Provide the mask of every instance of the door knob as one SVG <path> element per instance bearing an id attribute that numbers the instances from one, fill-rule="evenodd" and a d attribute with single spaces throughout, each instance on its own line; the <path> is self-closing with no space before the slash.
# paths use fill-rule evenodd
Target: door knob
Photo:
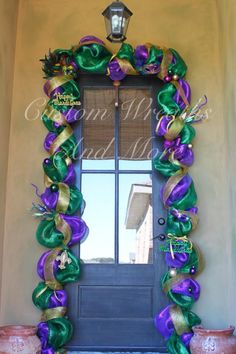
<path id="1" fill-rule="evenodd" d="M 165 219 L 162 217 L 161 216 L 158 220 L 158 224 L 162 226 L 163 225 L 165 224 Z"/>

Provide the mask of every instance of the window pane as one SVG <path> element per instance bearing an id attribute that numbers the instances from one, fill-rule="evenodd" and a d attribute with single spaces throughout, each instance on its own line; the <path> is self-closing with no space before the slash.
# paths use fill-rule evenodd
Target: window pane
<path id="1" fill-rule="evenodd" d="M 115 164 L 114 165 L 114 160 L 108 159 L 110 160 L 82 160 L 82 169 L 85 170 L 114 170 Z"/>
<path id="2" fill-rule="evenodd" d="M 119 169 L 122 170 L 147 170 L 151 171 L 152 169 L 152 160 L 120 160 L 119 163 Z"/>
<path id="3" fill-rule="evenodd" d="M 83 119 L 83 141 L 82 158 L 83 160 L 82 165 L 83 169 L 106 169 L 104 168 L 113 169 L 114 167 L 114 139 L 115 95 L 114 88 L 110 89 L 84 89 L 84 95 L 83 106 L 84 110 Z"/>
<path id="4" fill-rule="evenodd" d="M 152 204 L 152 184 L 150 175 L 146 174 L 126 174 L 119 176 L 119 257 L 120 263 L 124 263 L 143 264 L 152 263 L 153 245 Z"/>
<path id="5" fill-rule="evenodd" d="M 115 209 L 114 211 L 115 203 L 114 199 L 115 183 L 115 178 L 113 174 L 86 174 L 82 174 L 82 192 L 86 203 L 86 207 L 83 216 L 83 218 L 87 223 L 90 230 L 89 235 L 85 242 L 81 246 L 81 257 L 84 262 L 89 263 L 114 263 L 114 219 Z"/>
<path id="6" fill-rule="evenodd" d="M 151 161 L 152 157 L 152 145 L 151 122 L 151 114 L 152 104 L 151 91 L 148 89 L 121 89 L 119 94 L 120 102 L 120 137 L 119 148 L 120 168 L 122 169 L 129 163 L 122 163 L 122 160 Z M 142 162 L 136 165 L 138 166 L 142 166 Z"/>

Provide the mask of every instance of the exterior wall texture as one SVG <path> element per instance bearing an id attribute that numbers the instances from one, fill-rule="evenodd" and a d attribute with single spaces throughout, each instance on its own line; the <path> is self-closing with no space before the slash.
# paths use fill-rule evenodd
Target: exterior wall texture
<path id="1" fill-rule="evenodd" d="M 0 63 L 0 118 L 1 122 L 0 135 L 0 164 L 1 168 L 0 179 L 0 288 L 1 290 L 2 272 L 3 245 L 4 237 L 5 205 L 6 201 L 7 176 L 8 160 L 9 136 L 10 132 L 11 112 L 14 68 L 15 49 L 16 39 L 16 32 L 18 8 L 18 0 L 10 0 L 6 1 L 2 0 L 0 2 Z M 0 305 L 1 303 L 1 292 L 0 294 Z"/>

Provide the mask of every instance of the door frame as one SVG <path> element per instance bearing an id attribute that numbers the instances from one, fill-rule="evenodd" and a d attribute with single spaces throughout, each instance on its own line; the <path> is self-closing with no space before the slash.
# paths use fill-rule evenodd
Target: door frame
<path id="1" fill-rule="evenodd" d="M 165 241 L 161 236 L 164 235 L 166 225 L 158 222 L 158 219 L 162 218 L 166 221 L 166 210 L 163 205 L 159 196 L 160 190 L 160 185 L 164 184 L 165 178 L 162 176 L 152 167 L 152 173 L 153 179 L 158 179 L 159 183 L 153 183 L 152 186 L 153 205 L 153 210 L 160 210 L 161 214 L 155 216 L 153 212 L 153 232 L 154 236 L 153 243 L 153 263 L 155 283 L 159 284 L 161 276 L 167 271 L 167 267 L 163 257 L 165 257 L 159 246 Z M 128 76 L 120 82 L 120 89 L 124 88 L 151 89 L 152 104 L 153 108 L 159 109 L 156 97 L 157 93 L 163 85 L 162 81 L 152 76 Z M 76 346 L 70 342 L 66 346 L 67 350 L 84 351 L 93 351 L 97 352 L 108 351 L 114 351 L 118 353 L 120 350 L 130 352 L 147 352 L 166 353 L 165 343 L 162 337 L 160 336 L 161 345 L 157 347 L 141 347 L 129 346 L 122 348 L 82 346 Z M 77 81 L 81 94 L 81 108 L 83 108 L 84 89 L 94 89 L 102 87 L 102 89 L 108 88 L 112 88 L 113 84 L 109 77 L 99 74 L 86 74 L 82 73 L 79 77 Z M 77 289 L 78 283 L 70 283 L 66 287 L 69 296 L 70 304 L 68 314 L 75 327 L 74 318 L 74 313 L 78 313 L 78 304 L 76 298 L 73 294 Z M 161 286 L 156 286 L 154 289 L 153 297 L 159 300 L 154 313 L 158 313 L 164 307 L 168 305 L 169 301 L 161 289 Z M 103 270 L 106 266 L 116 268 L 118 257 L 118 240 L 116 239 L 115 256 L 116 264 L 96 264 L 98 277 L 102 276 Z M 81 189 L 81 177 L 82 161 L 80 158 L 75 164 L 76 174 L 79 179 L 77 184 Z M 93 264 L 83 264 L 82 275 L 89 277 L 89 274 L 93 275 Z M 74 128 L 74 132 L 78 140 L 82 137 L 83 125 L 82 119 Z M 152 109 L 152 125 L 151 129 L 153 137 L 157 122 L 156 112 Z M 162 146 L 161 139 L 156 138 L 152 140 L 152 148 L 158 148 L 161 152 Z M 73 253 L 80 259 L 80 245 L 73 247 Z M 145 272 L 146 265 L 137 264 L 132 266 L 137 266 Z M 116 121 L 119 119 L 119 109 L 115 109 Z M 123 269 L 131 267 L 131 265 L 122 265 Z M 159 267 L 154 266 L 159 259 Z M 79 284 L 83 285 L 83 279 Z M 117 239 L 120 236 L 116 233 Z M 79 149 L 82 149 L 81 144 Z M 131 174 L 134 171 L 130 170 Z M 82 150 L 78 152 L 81 154 Z"/>

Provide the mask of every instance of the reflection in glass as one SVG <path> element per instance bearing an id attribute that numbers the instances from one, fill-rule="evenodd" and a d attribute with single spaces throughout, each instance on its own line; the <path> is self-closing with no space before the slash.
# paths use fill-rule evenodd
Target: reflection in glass
<path id="1" fill-rule="evenodd" d="M 81 246 L 81 259 L 87 263 L 114 263 L 114 217 L 115 213 L 114 208 L 115 204 L 114 200 L 115 182 L 115 176 L 112 174 L 86 174 L 86 173 L 82 175 L 82 188 L 81 188 L 83 196 L 86 202 L 86 206 L 83 217 L 90 229 L 88 238 L 86 240 Z"/>
<path id="2" fill-rule="evenodd" d="M 119 176 L 119 263 L 144 264 L 153 263 L 153 246 L 152 203 L 152 182 L 149 174 L 126 174 Z"/>

